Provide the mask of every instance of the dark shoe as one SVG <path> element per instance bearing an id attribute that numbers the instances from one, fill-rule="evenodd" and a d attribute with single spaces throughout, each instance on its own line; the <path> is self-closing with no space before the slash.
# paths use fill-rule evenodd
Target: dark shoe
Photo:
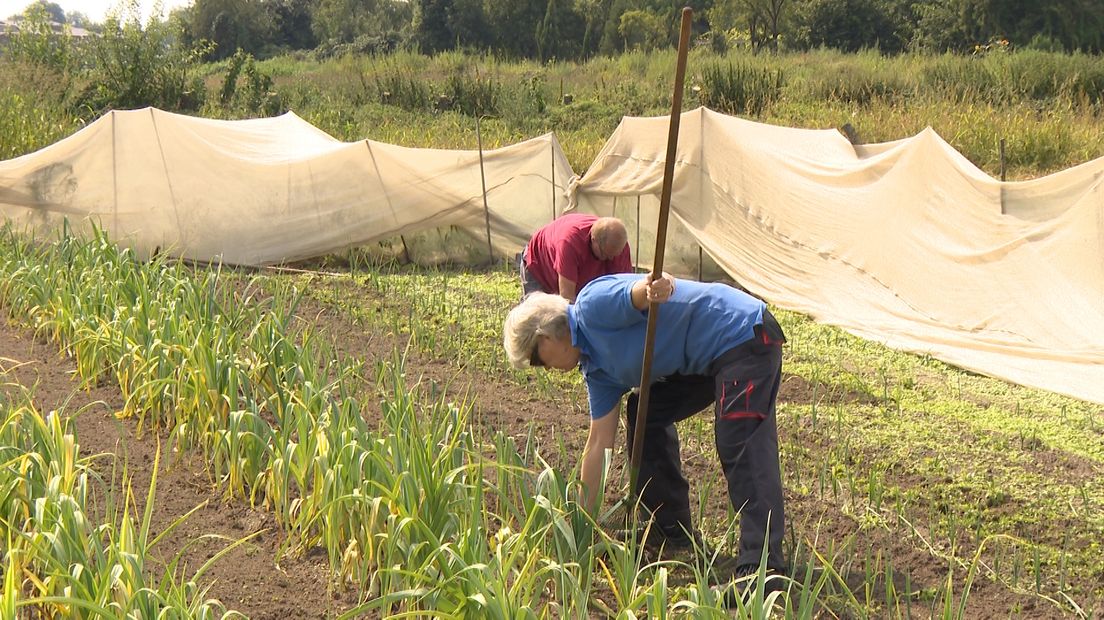
<path id="1" fill-rule="evenodd" d="M 733 576 L 733 581 L 729 586 L 722 588 L 721 594 L 725 606 L 730 608 L 745 607 L 755 595 L 758 587 L 759 573 L 759 566 L 747 564 L 737 567 Z M 782 592 L 788 589 L 790 580 L 780 571 L 769 568 L 765 570 L 763 589 L 765 597 L 775 592 Z"/>
<path id="2" fill-rule="evenodd" d="M 623 541 L 628 540 L 630 536 L 634 536 L 637 543 L 642 545 L 649 550 L 660 552 L 665 551 L 670 553 L 693 552 L 703 556 L 712 555 L 712 549 L 704 539 L 700 531 L 694 529 L 688 534 L 683 527 L 667 528 L 654 524 L 649 527 L 642 527 L 631 533 L 625 529 L 618 533 L 617 538 Z"/>

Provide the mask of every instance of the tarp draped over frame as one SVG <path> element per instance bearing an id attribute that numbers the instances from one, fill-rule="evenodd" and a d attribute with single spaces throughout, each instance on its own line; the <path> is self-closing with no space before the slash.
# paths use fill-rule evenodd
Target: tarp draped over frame
<path id="1" fill-rule="evenodd" d="M 112 237 L 146 257 L 157 250 L 189 259 L 251 265 L 276 263 L 318 256 L 404 233 L 454 225 L 483 241 L 486 237 L 479 151 L 406 148 L 367 140 L 350 143 L 340 142 L 291 113 L 275 118 L 229 121 L 196 118 L 148 109 L 111 112 L 65 140 L 26 156 L 0 163 L 0 217 L 42 236 L 55 236 L 66 217 L 74 227 L 95 221 Z M 550 134 L 483 154 L 493 244 L 498 252 L 517 247 L 566 205 L 566 188 L 573 173 L 554 136 Z"/>
<path id="2" fill-rule="evenodd" d="M 1000 183 L 979 170 L 930 130 L 897 142 L 854 147 L 837 132 L 767 126 L 698 108 L 682 115 L 666 265 L 683 274 L 694 274 L 700 246 L 715 263 L 747 289 L 780 307 L 796 310 L 869 339 L 1016 382 L 1104 404 L 1104 158 L 1027 183 Z M 35 153 L 0 163 L 0 216 L 18 228 L 53 237 L 66 219 L 77 228 L 92 220 L 143 257 L 157 250 L 185 258 L 261 265 L 315 256 L 403 234 L 454 225 L 485 244 L 481 167 L 477 150 L 411 149 L 369 141 L 342 143 L 295 116 L 239 121 L 206 120 L 148 109 L 110 113 L 67 139 Z M 575 177 L 552 134 L 482 154 L 494 249 L 509 256 L 520 249 L 530 233 L 576 201 L 581 210 L 625 218 L 642 264 L 650 262 L 665 153 L 668 118 L 625 118 L 581 180 Z"/>
<path id="3" fill-rule="evenodd" d="M 929 129 L 911 138 L 886 144 L 854 147 L 838 132 L 768 126 L 700 109 L 682 114 L 672 201 L 672 222 L 676 239 L 694 239 L 738 283 L 770 302 L 891 347 L 928 354 L 961 367 L 1104 404 L 1104 158 L 1033 181 L 1002 183 L 983 173 Z M 660 194 L 668 118 L 625 118 L 575 189 L 581 209 L 603 214 L 623 212 L 626 197 L 643 196 L 643 208 L 653 210 Z M 642 216 L 644 227 L 657 218 Z"/>

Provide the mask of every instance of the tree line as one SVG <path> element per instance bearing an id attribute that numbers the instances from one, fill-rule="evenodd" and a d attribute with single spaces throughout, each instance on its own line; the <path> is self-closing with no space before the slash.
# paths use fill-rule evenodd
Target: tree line
<path id="1" fill-rule="evenodd" d="M 648 50 L 675 45 L 681 7 L 693 8 L 695 42 L 721 51 L 737 46 L 759 51 L 804 50 L 823 47 L 851 51 L 874 49 L 887 53 L 918 51 L 940 53 L 1025 47 L 1054 51 L 1099 53 L 1104 47 L 1104 0 L 758 0 L 428 0 L 195 0 L 193 5 L 171 11 L 166 21 L 186 47 L 209 41 L 208 59 L 227 58 L 240 50 L 261 58 L 294 50 L 315 50 L 322 55 L 351 51 L 377 54 L 405 48 L 430 53 L 459 49 L 491 52 L 506 58 L 575 60 L 636 50 Z M 66 14 L 54 3 L 38 0 L 56 20 L 93 28 L 82 13 Z"/>

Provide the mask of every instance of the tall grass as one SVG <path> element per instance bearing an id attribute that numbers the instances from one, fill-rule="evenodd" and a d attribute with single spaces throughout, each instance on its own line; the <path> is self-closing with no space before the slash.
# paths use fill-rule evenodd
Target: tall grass
<path id="1" fill-rule="evenodd" d="M 816 129 L 851 124 L 864 142 L 895 141 L 931 125 L 965 156 L 995 177 L 1000 171 L 999 142 L 1005 140 L 1007 174 L 1013 179 L 1037 176 L 1104 155 L 1104 139 L 1098 129 L 1104 107 L 1104 67 L 1095 57 L 1028 50 L 975 56 L 848 54 L 825 50 L 796 54 L 754 55 L 740 50 L 721 55 L 696 48 L 688 64 L 684 109 L 703 104 L 765 122 Z M 372 139 L 409 146 L 437 148 L 476 148 L 475 115 L 484 116 L 482 128 L 485 149 L 509 144 L 550 131 L 556 132 L 574 170 L 583 173 L 623 115 L 662 115 L 669 112 L 674 54 L 661 51 L 596 58 L 583 63 L 505 62 L 492 57 L 453 52 L 430 57 L 404 52 L 386 56 L 343 56 L 317 62 L 304 56 L 283 56 L 256 63 L 254 71 L 266 102 L 278 102 L 342 140 Z M 73 108 L 75 83 L 11 61 L 0 66 L 0 157 L 9 158 L 40 148 L 72 132 L 95 117 L 91 110 Z M 202 68 L 210 92 L 219 92 L 232 65 L 222 61 Z M 259 113 L 265 106 L 208 105 L 203 114 L 224 117 Z"/>
<path id="2" fill-rule="evenodd" d="M 736 50 L 722 56 L 700 48 L 693 51 L 687 74 L 684 109 L 702 104 L 767 122 L 802 127 L 839 127 L 849 122 L 866 142 L 897 140 L 931 125 L 955 147 L 993 176 L 1000 172 L 999 141 L 1006 141 L 1008 174 L 1013 178 L 1036 176 L 1104 155 L 1104 141 L 1099 132 L 1104 71 L 1094 57 L 1029 51 L 968 57 L 907 55 L 887 57 L 872 51 L 849 55 L 825 49 L 801 54 L 754 55 Z M 674 57 L 670 52 L 632 53 L 580 63 L 508 63 L 455 52 L 434 57 L 400 54 L 381 59 L 346 57 L 320 63 L 282 58 L 260 63 L 272 70 L 289 106 L 346 140 L 366 137 L 413 146 L 471 149 L 475 143 L 471 104 L 460 114 L 436 110 L 436 97 L 425 98 L 417 92 L 445 94 L 450 83 L 477 86 L 476 79 L 499 85 L 493 113 L 499 120 L 485 123 L 482 131 L 495 144 L 505 144 L 555 130 L 575 171 L 583 172 L 623 115 L 661 115 L 669 112 Z M 376 83 L 385 83 L 394 100 L 381 106 Z M 563 94 L 573 95 L 570 105 L 560 101 Z"/>

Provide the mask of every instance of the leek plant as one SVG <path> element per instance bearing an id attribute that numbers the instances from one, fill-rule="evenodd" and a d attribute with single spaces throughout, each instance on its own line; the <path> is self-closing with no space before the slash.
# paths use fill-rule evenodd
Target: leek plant
<path id="1" fill-rule="evenodd" d="M 228 610 L 217 600 L 207 599 L 207 590 L 197 584 L 206 570 L 227 552 L 245 540 L 232 543 L 209 559 L 191 577 L 182 574 L 178 565 L 183 551 L 178 552 L 158 576 L 148 561 L 158 543 L 189 516 L 182 516 L 155 537 L 150 528 L 156 485 L 157 459 L 143 513 L 136 513 L 124 465 L 121 485 L 128 489 L 123 506 L 117 506 L 109 489 L 93 490 L 94 484 L 103 482 L 80 453 L 71 420 L 54 411 L 44 417 L 34 407 L 27 394 L 18 405 L 0 400 L 0 533 L 4 588 L 0 603 L 4 618 L 32 617 L 101 618 L 141 617 L 230 618 L 241 615 Z M 88 509 L 91 495 L 107 496 L 106 520 L 100 521 Z"/>

